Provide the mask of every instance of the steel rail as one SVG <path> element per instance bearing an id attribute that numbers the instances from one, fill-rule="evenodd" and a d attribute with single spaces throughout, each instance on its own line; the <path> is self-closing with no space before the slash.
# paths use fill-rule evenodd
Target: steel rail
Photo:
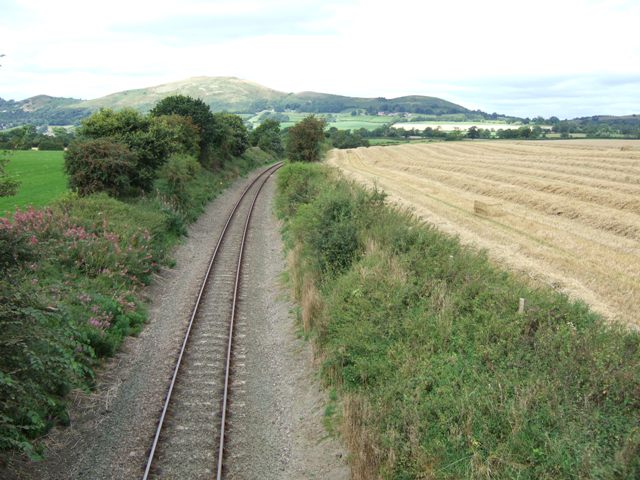
<path id="1" fill-rule="evenodd" d="M 218 459 L 216 480 L 222 480 L 222 471 L 224 451 L 224 444 L 229 387 L 229 383 L 233 341 L 233 336 L 235 317 L 239 288 L 244 248 L 249 225 L 257 199 L 268 178 L 281 166 L 281 164 L 276 166 L 273 170 L 260 185 L 253 199 L 246 219 L 240 244 L 240 250 L 236 270 L 236 274 L 230 319 L 226 360 L 224 388 L 221 412 L 220 437 L 218 448 Z"/>
<path id="2" fill-rule="evenodd" d="M 260 173 L 243 191 L 240 197 L 229 214 L 225 224 L 218 239 L 210 260 L 196 299 L 183 340 L 173 373 L 169 387 L 166 394 L 165 399 L 152 444 L 147 460 L 142 480 L 148 480 L 164 423 L 178 375 L 181 364 L 187 345 L 190 333 L 209 279 L 216 258 L 229 226 L 236 212 L 250 189 L 255 185 L 257 181 L 266 176 L 269 178 L 276 170 L 282 166 L 282 162 L 278 162 Z M 256 196 L 253 201 L 252 208 L 257 198 Z M 264 181 L 258 191 L 259 192 L 264 184 Z M 250 211 L 248 216 L 252 215 Z"/>

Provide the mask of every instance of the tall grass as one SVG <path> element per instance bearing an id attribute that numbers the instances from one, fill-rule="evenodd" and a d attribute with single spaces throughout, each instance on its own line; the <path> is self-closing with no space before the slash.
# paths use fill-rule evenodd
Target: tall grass
<path id="1" fill-rule="evenodd" d="M 493 266 L 482 253 L 461 246 L 457 240 L 421 223 L 410 214 L 385 205 L 381 192 L 364 190 L 341 179 L 325 167 L 314 165 L 290 165 L 280 170 L 277 206 L 285 222 L 286 243 L 290 251 L 290 277 L 295 296 L 301 304 L 303 325 L 318 346 L 323 382 L 339 393 L 342 403 L 342 434 L 351 451 L 352 468 L 355 479 L 552 478 L 638 478 L 640 474 L 640 335 L 605 323 L 583 304 L 574 302 L 553 291 L 532 288 Z M 518 314 L 518 299 L 528 299 L 525 313 Z"/>

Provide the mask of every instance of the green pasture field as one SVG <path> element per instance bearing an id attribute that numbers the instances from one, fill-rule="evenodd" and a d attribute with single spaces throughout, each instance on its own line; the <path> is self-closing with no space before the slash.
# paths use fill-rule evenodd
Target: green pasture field
<path id="1" fill-rule="evenodd" d="M 18 207 L 25 210 L 28 206 L 39 207 L 47 205 L 67 191 L 67 178 L 64 172 L 63 151 L 14 151 L 6 154 L 10 160 L 6 167 L 7 173 L 17 179 L 20 183 L 17 194 L 13 196 L 0 198 L 0 216 L 4 216 L 13 212 Z"/>
<path id="2" fill-rule="evenodd" d="M 328 127 L 335 127 L 341 130 L 357 130 L 361 128 L 364 128 L 368 130 L 373 130 L 375 129 L 391 123 L 398 119 L 394 117 L 376 116 L 366 115 L 352 116 L 349 114 L 339 114 L 335 116 L 337 121 L 328 123 Z"/>
<path id="3" fill-rule="evenodd" d="M 327 123 L 327 128 L 335 127 L 341 130 L 356 130 L 362 128 L 369 130 L 373 130 L 386 124 L 390 124 L 398 120 L 398 117 L 394 117 L 370 115 L 363 115 L 353 116 L 349 113 L 314 113 L 318 117 L 325 117 L 330 116 L 336 120 Z M 283 114 L 289 117 L 289 121 L 280 123 L 282 129 L 291 127 L 313 113 L 297 112 L 286 112 Z M 248 121 L 255 127 L 259 125 L 258 120 L 262 112 L 250 118 Z"/>

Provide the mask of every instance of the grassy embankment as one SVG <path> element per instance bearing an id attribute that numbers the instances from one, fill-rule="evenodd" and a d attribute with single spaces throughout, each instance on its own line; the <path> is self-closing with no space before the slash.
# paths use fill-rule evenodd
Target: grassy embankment
<path id="1" fill-rule="evenodd" d="M 0 197 L 0 217 L 12 212 L 17 208 L 24 208 L 28 206 L 39 207 L 47 205 L 64 194 L 68 190 L 66 176 L 64 172 L 63 151 L 15 151 L 6 155 L 10 159 L 6 170 L 8 175 L 20 181 L 20 185 L 16 195 L 9 197 Z"/>
<path id="2" fill-rule="evenodd" d="M 229 160 L 224 169 L 215 173 L 199 167 L 194 159 L 189 162 L 171 161 L 160 171 L 153 193 L 125 201 L 99 194 L 83 197 L 67 194 L 46 208 L 21 210 L 6 218 L 0 218 L 0 346 L 0 450 L 20 450 L 36 459 L 40 452 L 33 440 L 46 431 L 54 424 L 67 422 L 65 395 L 73 388 L 91 389 L 100 359 L 115 354 L 125 336 L 138 333 L 147 318 L 141 288 L 150 282 L 159 265 L 171 263 L 170 249 L 185 232 L 186 225 L 197 218 L 207 204 L 238 176 L 274 159 L 258 149 L 249 149 L 242 157 Z M 40 181 L 38 190 L 53 192 L 59 183 L 57 175 L 49 175 L 50 183 Z M 33 152 L 34 157 L 45 157 L 44 167 L 49 168 L 47 153 Z M 31 178 L 40 178 L 38 168 L 34 165 L 30 171 Z M 22 188 L 28 188 L 31 179 L 25 175 Z"/>
<path id="3" fill-rule="evenodd" d="M 583 304 L 573 302 L 552 290 L 534 289 L 491 265 L 483 254 L 461 246 L 457 240 L 419 222 L 412 215 L 384 205 L 383 196 L 340 180 L 335 172 L 323 166 L 292 164 L 279 171 L 277 209 L 285 221 L 285 237 L 289 252 L 289 279 L 300 308 L 301 327 L 316 343 L 323 380 L 341 406 L 334 420 L 350 450 L 355 479 L 400 479 L 517 478 L 521 479 L 602 478 L 634 479 L 640 477 L 640 335 L 604 323 Z M 520 297 L 527 299 L 527 308 L 521 315 L 517 311 Z"/>

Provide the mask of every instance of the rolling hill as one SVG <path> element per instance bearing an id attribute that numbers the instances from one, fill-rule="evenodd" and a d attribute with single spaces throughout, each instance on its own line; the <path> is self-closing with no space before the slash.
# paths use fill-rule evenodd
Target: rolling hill
<path id="1" fill-rule="evenodd" d="M 318 113 L 335 113 L 351 109 L 362 109 L 370 113 L 383 112 L 405 112 L 437 115 L 470 112 L 466 108 L 438 98 L 425 96 L 409 96 L 392 99 L 352 97 L 315 92 L 285 93 L 248 81 L 232 77 L 195 77 L 184 80 L 146 88 L 123 91 L 92 100 L 53 97 L 41 95 L 20 101 L 0 99 L 0 128 L 7 128 L 28 123 L 36 125 L 64 125 L 75 124 L 92 112 L 102 108 L 119 109 L 129 107 L 145 112 L 149 110 L 160 100 L 170 95 L 179 94 L 200 98 L 214 111 L 227 111 L 235 113 L 254 113 L 268 109 Z"/>

